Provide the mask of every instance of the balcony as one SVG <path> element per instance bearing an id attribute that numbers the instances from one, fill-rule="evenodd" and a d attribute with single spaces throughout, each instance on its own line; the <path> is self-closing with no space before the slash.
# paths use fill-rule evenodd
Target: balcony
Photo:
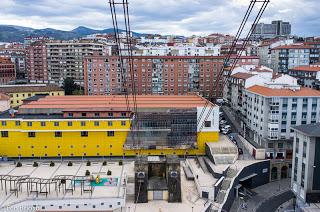
<path id="1" fill-rule="evenodd" d="M 280 115 L 278 114 L 270 114 L 268 119 L 270 123 L 279 123 L 279 121 Z"/>

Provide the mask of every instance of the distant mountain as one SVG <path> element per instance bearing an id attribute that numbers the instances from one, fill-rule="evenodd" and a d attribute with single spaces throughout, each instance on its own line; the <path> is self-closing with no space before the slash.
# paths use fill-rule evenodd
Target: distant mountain
<path id="1" fill-rule="evenodd" d="M 66 31 L 53 29 L 52 28 L 40 29 L 35 29 L 26 27 L 11 25 L 0 25 L 0 42 L 23 42 L 24 38 L 28 36 L 46 36 L 51 37 L 55 39 L 63 40 L 76 39 L 87 35 L 99 33 L 114 33 L 113 28 L 109 28 L 101 30 L 97 30 L 89 28 L 82 26 L 80 26 L 70 31 Z M 133 31 L 133 36 L 142 36 L 147 34 L 142 34 L 134 32 Z M 124 30 L 119 29 L 120 32 L 123 32 Z"/>

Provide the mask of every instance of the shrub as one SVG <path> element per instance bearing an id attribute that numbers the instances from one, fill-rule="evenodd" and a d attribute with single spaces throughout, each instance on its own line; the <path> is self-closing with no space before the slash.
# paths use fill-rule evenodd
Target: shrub
<path id="1" fill-rule="evenodd" d="M 87 161 L 86 166 L 91 166 L 91 162 L 89 161 Z"/>
<path id="2" fill-rule="evenodd" d="M 86 169 L 85 176 L 90 176 L 90 172 L 91 171 L 87 170 Z"/>
<path id="3" fill-rule="evenodd" d="M 50 167 L 56 166 L 55 165 L 55 164 L 52 160 L 50 163 Z"/>
<path id="4" fill-rule="evenodd" d="M 22 163 L 19 161 L 18 163 L 17 161 L 16 167 L 22 167 Z"/>
<path id="5" fill-rule="evenodd" d="M 69 161 L 67 165 L 68 166 L 72 166 L 73 165 L 71 161 Z"/>
<path id="6" fill-rule="evenodd" d="M 36 162 L 34 162 L 33 165 L 33 167 L 38 167 L 40 165 Z"/>
<path id="7" fill-rule="evenodd" d="M 111 175 L 112 174 L 111 170 L 108 170 L 107 173 L 107 175 Z"/>
<path id="8" fill-rule="evenodd" d="M 102 165 L 105 166 L 107 165 L 107 161 L 103 161 Z"/>

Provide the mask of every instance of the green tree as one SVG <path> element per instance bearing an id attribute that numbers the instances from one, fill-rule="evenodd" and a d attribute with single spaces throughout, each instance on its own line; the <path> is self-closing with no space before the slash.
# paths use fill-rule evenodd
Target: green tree
<path id="1" fill-rule="evenodd" d="M 71 78 L 66 78 L 64 81 L 63 86 L 65 93 L 65 95 L 72 95 L 74 90 L 76 89 L 76 85 L 73 79 Z"/>

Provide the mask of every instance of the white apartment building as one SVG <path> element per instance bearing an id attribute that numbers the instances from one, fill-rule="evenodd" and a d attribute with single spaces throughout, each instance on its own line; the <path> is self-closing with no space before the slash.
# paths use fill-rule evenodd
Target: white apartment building
<path id="1" fill-rule="evenodd" d="M 219 56 L 220 54 L 220 46 L 204 46 L 186 45 L 182 45 L 180 46 L 135 46 L 135 48 L 133 51 L 133 55 L 136 56 Z M 127 55 L 128 51 L 124 49 L 123 55 Z"/>
<path id="2" fill-rule="evenodd" d="M 255 85 L 244 90 L 243 110 L 244 116 L 243 118 L 245 127 L 248 131 L 247 133 L 252 133 L 254 142 L 266 148 L 267 156 L 271 158 L 284 159 L 291 159 L 292 155 L 292 141 L 294 134 L 291 127 L 306 124 L 315 123 L 320 121 L 320 91 L 308 88 L 300 87 L 296 85 L 284 85 L 279 82 L 288 80 L 282 79 L 277 82 L 270 83 L 263 86 L 259 85 Z"/>
<path id="3" fill-rule="evenodd" d="M 303 208 L 306 204 L 315 203 L 319 202 L 320 198 L 320 132 L 320 122 L 315 124 L 304 125 L 293 127 L 294 133 L 294 140 L 293 151 L 292 170 L 291 187 L 297 198 L 297 204 L 299 208 Z"/>
<path id="4" fill-rule="evenodd" d="M 83 71 L 83 56 L 92 55 L 95 51 L 102 55 L 104 51 L 104 47 L 103 44 L 98 43 L 75 41 L 66 41 L 62 42 L 52 42 L 46 43 L 47 55 L 48 80 L 53 83 L 59 84 L 61 87 L 65 78 L 69 77 L 74 79 L 77 84 L 83 85 L 84 76 Z"/>

